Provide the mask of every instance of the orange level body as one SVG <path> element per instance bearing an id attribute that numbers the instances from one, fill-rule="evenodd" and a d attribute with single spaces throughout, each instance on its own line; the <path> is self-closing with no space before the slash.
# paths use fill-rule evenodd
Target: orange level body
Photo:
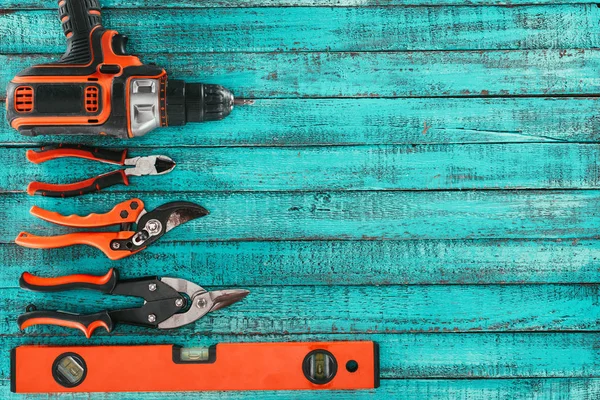
<path id="1" fill-rule="evenodd" d="M 210 357 L 202 361 L 185 361 L 180 358 L 181 348 L 173 345 L 91 346 L 56 347 L 52 346 L 21 346 L 13 349 L 11 364 L 11 391 L 18 393 L 98 392 L 217 391 L 274 390 L 312 390 L 371 389 L 379 387 L 379 361 L 377 343 L 369 341 L 349 341 L 345 342 L 236 343 L 222 343 L 210 348 Z M 84 378 L 75 387 L 67 387 L 56 380 L 54 372 L 58 362 L 68 354 L 74 355 L 85 368 Z M 306 376 L 307 371 L 319 373 L 323 365 L 319 363 L 324 352 L 332 356 L 334 362 L 327 365 L 327 371 L 336 370 L 327 383 L 315 383 Z"/>

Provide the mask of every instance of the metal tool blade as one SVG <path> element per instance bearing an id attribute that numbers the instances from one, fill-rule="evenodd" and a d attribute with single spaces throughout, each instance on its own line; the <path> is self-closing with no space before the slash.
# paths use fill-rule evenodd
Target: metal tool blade
<path id="1" fill-rule="evenodd" d="M 159 155 L 155 156 L 137 157 L 125 160 L 124 165 L 129 166 L 133 166 L 135 167 L 125 169 L 125 174 L 129 176 L 158 175 L 167 174 L 175 168 L 176 164 L 170 157 Z"/>
<path id="2" fill-rule="evenodd" d="M 152 244 L 165 234 L 176 227 L 189 221 L 198 218 L 208 215 L 210 213 L 205 208 L 194 203 L 182 201 L 170 202 L 144 214 L 136 221 L 137 225 L 137 232 L 127 240 L 123 240 L 120 244 L 126 246 L 129 250 L 134 251 Z"/>
<path id="3" fill-rule="evenodd" d="M 187 222 L 191 220 L 206 216 L 210 213 L 204 208 L 200 206 L 193 203 L 183 202 L 178 202 L 174 203 L 169 203 L 163 207 L 171 205 L 172 210 L 168 216 L 166 222 L 166 232 L 168 232 L 174 228 Z"/>
<path id="4" fill-rule="evenodd" d="M 156 162 L 155 163 L 155 167 L 158 175 L 160 175 L 165 174 L 170 172 L 175 168 L 176 164 L 172 159 L 166 156 L 157 156 Z"/>
<path id="5" fill-rule="evenodd" d="M 226 289 L 224 290 L 220 290 L 208 292 L 212 300 L 213 304 L 209 312 L 215 311 L 233 304 L 243 299 L 250 293 L 248 290 L 240 289 Z"/>
<path id="6" fill-rule="evenodd" d="M 170 329 L 180 327 L 192 323 L 201 318 L 208 313 L 212 312 L 233 304 L 243 299 L 249 294 L 249 290 L 237 289 L 229 289 L 207 292 L 202 288 L 195 284 L 181 279 L 173 278 L 162 278 L 161 281 L 166 283 L 182 293 L 186 293 L 190 298 L 189 310 L 172 316 L 158 325 L 159 329 Z M 193 294 L 191 290 L 197 290 Z"/>

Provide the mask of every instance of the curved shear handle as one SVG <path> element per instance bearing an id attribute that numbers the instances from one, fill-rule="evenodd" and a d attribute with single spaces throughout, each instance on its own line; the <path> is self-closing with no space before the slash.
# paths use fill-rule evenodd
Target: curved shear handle
<path id="1" fill-rule="evenodd" d="M 64 226 L 81 228 L 102 227 L 127 223 L 133 223 L 137 221 L 139 216 L 144 210 L 144 204 L 142 200 L 135 198 L 117 204 L 110 212 L 99 214 L 93 213 L 85 216 L 73 215 L 66 216 L 58 213 L 46 210 L 36 206 L 33 206 L 30 211 L 31 214 L 45 221 Z"/>
<path id="2" fill-rule="evenodd" d="M 80 289 L 96 290 L 105 293 L 111 293 L 114 289 L 118 280 L 118 274 L 116 270 L 112 268 L 104 276 L 99 276 L 84 274 L 78 274 L 56 277 L 40 277 L 25 271 L 21 276 L 19 282 L 21 288 L 28 290 L 39 292 L 55 292 Z"/>
<path id="3" fill-rule="evenodd" d="M 120 240 L 126 240 L 132 237 L 136 233 L 129 231 L 121 231 L 119 232 L 80 232 L 54 236 L 38 236 L 25 232 L 21 232 L 15 240 L 15 243 L 24 247 L 42 249 L 49 249 L 66 247 L 74 245 L 87 245 L 92 246 L 102 251 L 109 259 L 114 260 L 122 259 L 142 250 L 142 247 L 133 251 L 127 248 L 113 248 L 111 245 L 113 241 Z"/>

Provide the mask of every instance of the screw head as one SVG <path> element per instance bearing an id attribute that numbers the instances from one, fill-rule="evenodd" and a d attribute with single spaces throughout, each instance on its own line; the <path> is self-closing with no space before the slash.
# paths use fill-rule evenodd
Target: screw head
<path id="1" fill-rule="evenodd" d="M 154 314 L 149 314 L 148 317 L 148 322 L 153 323 L 156 321 L 156 315 Z"/>
<path id="2" fill-rule="evenodd" d="M 150 283 L 148 289 L 152 292 L 156 290 L 157 289 L 157 285 L 154 283 Z"/>
<path id="3" fill-rule="evenodd" d="M 205 308 L 207 304 L 207 301 L 203 298 L 199 298 L 196 302 L 196 306 L 199 308 Z"/>
<path id="4" fill-rule="evenodd" d="M 175 301 L 175 305 L 178 307 L 182 307 L 184 303 L 183 299 L 176 299 Z"/>
<path id="5" fill-rule="evenodd" d="M 120 213 L 120 217 L 123 219 L 127 218 L 129 214 L 128 213 L 126 210 L 122 210 Z"/>
<path id="6" fill-rule="evenodd" d="M 159 232 L 162 228 L 162 225 L 159 220 L 153 219 L 146 223 L 145 229 L 151 234 L 155 234 Z"/>
<path id="7" fill-rule="evenodd" d="M 139 206 L 138 202 L 134 201 L 130 203 L 130 207 L 132 210 L 136 210 Z"/>
<path id="8" fill-rule="evenodd" d="M 112 243 L 111 247 L 113 248 L 111 249 L 117 250 L 121 247 L 120 244 L 121 243 L 115 242 L 113 243 Z"/>

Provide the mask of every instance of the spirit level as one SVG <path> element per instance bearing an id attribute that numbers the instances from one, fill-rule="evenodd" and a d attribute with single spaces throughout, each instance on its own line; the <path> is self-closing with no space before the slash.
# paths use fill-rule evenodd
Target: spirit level
<path id="1" fill-rule="evenodd" d="M 270 390 L 353 389 L 371 389 L 379 386 L 379 360 L 377 343 L 369 341 L 349 341 L 351 342 L 225 343 L 209 347 L 187 348 L 171 345 L 109 346 L 81 346 L 65 347 L 43 346 L 21 346 L 13 349 L 11 361 L 11 391 L 18 393 L 98 392 L 204 391 Z"/>

